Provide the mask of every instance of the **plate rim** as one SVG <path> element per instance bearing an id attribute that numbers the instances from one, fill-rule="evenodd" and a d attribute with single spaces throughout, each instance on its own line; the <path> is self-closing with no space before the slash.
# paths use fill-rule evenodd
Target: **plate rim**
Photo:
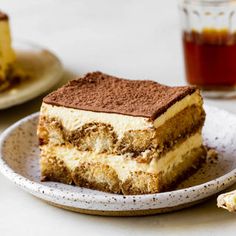
<path id="1" fill-rule="evenodd" d="M 46 84 L 48 85 L 43 87 L 45 88 L 36 90 L 34 93 L 29 93 L 25 96 L 21 97 L 17 99 L 11 99 L 5 103 L 0 104 L 0 110 L 2 110 L 13 107 L 14 106 L 22 104 L 33 99 L 37 97 L 41 94 L 47 91 L 51 88 L 56 85 L 57 82 L 59 82 L 63 74 L 64 70 L 64 69 L 63 65 L 61 61 L 54 52 L 53 52 L 46 47 L 42 46 L 41 45 L 29 40 L 18 39 L 14 39 L 16 40 L 13 40 L 12 44 L 17 43 L 32 47 L 38 50 L 41 50 L 46 52 L 54 59 L 58 66 L 59 71 L 58 69 L 56 76 L 55 74 L 53 78 L 49 81 L 51 82 Z M 17 52 L 17 48 L 13 48 L 15 49 L 13 50 Z"/>
<path id="2" fill-rule="evenodd" d="M 7 164 L 3 158 L 2 154 L 4 143 L 10 133 L 16 129 L 20 125 L 34 119 L 39 116 L 39 112 L 37 112 L 32 114 L 21 119 L 4 130 L 0 136 L 0 172 L 7 178 L 21 188 L 34 195 L 34 192 L 53 198 L 65 198 L 69 201 L 79 200 L 81 202 L 92 201 L 101 203 L 106 204 L 109 200 L 109 204 L 116 204 L 124 200 L 124 195 L 113 194 L 109 195 L 90 195 L 86 193 L 78 192 L 73 192 L 73 196 L 67 191 L 63 191 L 55 187 L 47 186 L 37 182 L 31 180 L 17 173 Z M 186 188 L 160 193 L 149 194 L 139 195 L 125 195 L 125 200 L 127 204 L 132 203 L 134 198 L 141 198 L 142 201 L 150 201 L 155 198 L 155 199 L 168 197 L 170 193 L 171 194 L 175 193 L 179 195 L 183 195 L 187 192 L 198 194 L 199 196 L 194 197 L 190 198 L 184 202 L 189 203 L 198 200 L 204 199 L 217 193 L 236 183 L 236 168 L 235 168 L 228 173 L 210 181 L 201 184 Z M 217 108 L 213 106 L 205 106 L 207 107 L 216 109 L 221 112 L 225 112 L 232 116 L 236 119 L 236 117 L 233 113 Z M 210 188 L 210 191 L 199 194 L 198 190 L 199 191 L 203 190 L 206 185 Z M 168 204 L 168 206 L 178 206 L 178 204 Z M 86 194 L 86 198 L 82 196 Z M 116 200 L 113 199 L 115 195 Z M 95 189 L 90 191 L 96 191 Z M 156 205 L 156 209 L 159 207 Z M 75 187 L 82 188 L 77 186 Z M 154 209 L 153 207 L 150 209 Z"/>

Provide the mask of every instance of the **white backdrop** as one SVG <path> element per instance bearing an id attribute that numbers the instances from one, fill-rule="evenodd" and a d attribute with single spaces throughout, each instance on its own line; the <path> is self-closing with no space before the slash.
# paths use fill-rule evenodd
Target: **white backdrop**
<path id="1" fill-rule="evenodd" d="M 92 70 L 100 70 L 109 73 L 137 79 L 150 79 L 169 84 L 179 84 L 183 83 L 182 57 L 180 31 L 177 5 L 177 1 L 169 0 L 162 1 L 152 0 L 97 0 L 39 0 L 41 1 L 27 0 L 9 1 L 0 0 L 0 8 L 8 12 L 11 18 L 11 25 L 14 38 L 26 39 L 46 46 L 56 52 L 67 68 L 74 71 L 79 74 L 82 74 Z"/>

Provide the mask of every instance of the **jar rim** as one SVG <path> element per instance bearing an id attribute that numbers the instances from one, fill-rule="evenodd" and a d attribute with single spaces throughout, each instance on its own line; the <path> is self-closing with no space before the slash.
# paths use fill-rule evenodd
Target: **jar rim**
<path id="1" fill-rule="evenodd" d="M 185 4 L 203 5 L 214 6 L 219 6 L 227 4 L 235 4 L 236 6 L 236 0 L 181 0 L 182 3 Z"/>

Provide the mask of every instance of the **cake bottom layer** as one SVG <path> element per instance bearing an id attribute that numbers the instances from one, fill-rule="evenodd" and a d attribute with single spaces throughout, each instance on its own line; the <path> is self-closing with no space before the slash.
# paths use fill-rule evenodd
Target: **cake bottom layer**
<path id="1" fill-rule="evenodd" d="M 194 171 L 198 169 L 200 165 L 205 161 L 206 151 L 202 145 L 194 147 L 186 152 L 181 152 L 181 150 L 177 156 L 177 151 L 180 147 L 157 160 L 154 160 L 149 163 L 139 163 L 134 159 L 126 155 L 112 156 L 108 156 L 105 154 L 99 154 L 88 152 L 81 152 L 72 147 L 46 145 L 42 147 L 41 158 L 41 168 L 42 180 L 56 181 L 68 184 L 74 184 L 79 186 L 113 193 L 132 194 L 142 194 L 155 193 L 167 190 L 177 185 L 180 181 L 188 176 Z M 188 142 L 183 145 L 187 146 Z"/>

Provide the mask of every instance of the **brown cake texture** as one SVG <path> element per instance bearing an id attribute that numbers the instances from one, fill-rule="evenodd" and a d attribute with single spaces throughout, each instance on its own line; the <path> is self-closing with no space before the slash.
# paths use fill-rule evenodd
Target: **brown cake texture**
<path id="1" fill-rule="evenodd" d="M 202 106 L 202 99 L 198 89 L 191 86 L 173 87 L 165 86 L 153 81 L 143 80 L 132 80 L 122 79 L 99 72 L 93 72 L 71 82 L 45 97 L 41 108 L 38 129 L 41 153 L 41 167 L 42 181 L 57 181 L 114 193 L 129 194 L 143 194 L 160 192 L 174 187 L 184 178 L 198 169 L 205 159 L 206 151 L 202 141 L 201 132 L 205 117 L 205 113 Z"/>

